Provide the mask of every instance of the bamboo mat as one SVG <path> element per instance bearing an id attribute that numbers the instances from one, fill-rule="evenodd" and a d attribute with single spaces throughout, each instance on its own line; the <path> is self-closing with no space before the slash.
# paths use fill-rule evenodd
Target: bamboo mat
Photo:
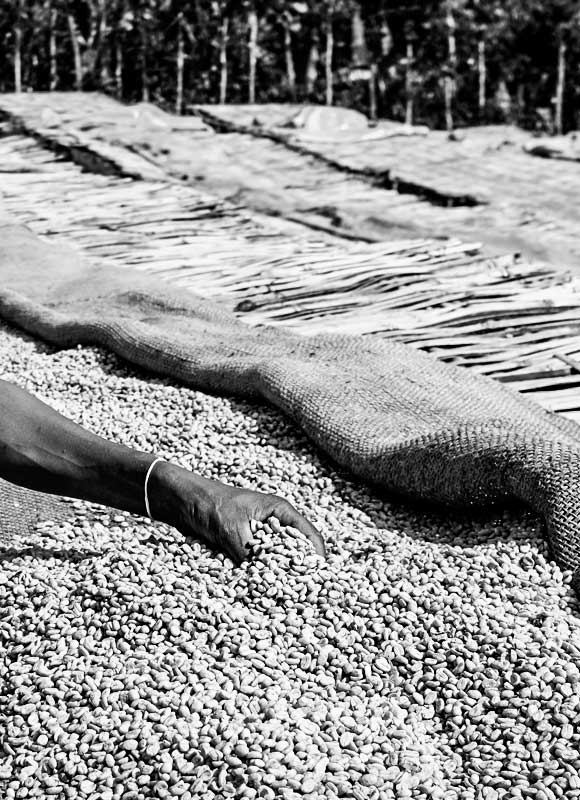
<path id="1" fill-rule="evenodd" d="M 347 238 L 372 242 L 448 236 L 484 242 L 489 253 L 520 252 L 560 267 L 563 263 L 577 269 L 580 275 L 580 244 L 575 223 L 561 224 L 558 214 L 508 202 L 476 206 L 461 204 L 461 197 L 438 196 L 423 186 L 392 183 L 389 173 L 395 166 L 382 156 L 380 163 L 368 168 L 362 163 L 351 168 L 291 143 L 284 128 L 284 141 L 270 135 L 265 123 L 256 135 L 249 135 L 248 131 L 218 134 L 196 117 L 172 117 L 147 104 L 126 106 L 97 93 L 25 93 L 0 95 L 0 114 L 8 116 L 19 131 L 28 131 L 59 152 L 70 154 L 88 168 L 155 181 L 170 177 L 261 212 Z M 460 147 L 480 154 L 486 147 L 500 147 L 506 138 L 519 148 L 522 132 L 502 127 L 477 130 Z M 240 115 L 250 133 L 256 134 L 252 113 L 265 122 L 274 113 L 274 122 L 284 121 L 295 110 L 290 106 L 219 107 L 219 114 Z M 407 147 L 424 147 L 429 134 L 402 137 L 397 133 L 405 127 L 394 123 L 381 123 L 387 129 L 388 140 L 347 145 L 363 159 L 370 147 L 393 148 L 401 137 L 413 141 Z M 461 195 L 468 194 L 465 175 L 451 165 L 448 171 L 452 180 L 462 180 Z M 406 169 L 415 159 L 407 158 Z M 525 155 L 529 161 L 542 161 Z"/>
<path id="2" fill-rule="evenodd" d="M 390 175 L 392 181 L 416 185 L 417 190 L 430 191 L 451 203 L 485 204 L 491 202 L 500 191 L 505 191 L 510 198 L 521 199 L 519 181 L 530 182 L 531 177 L 539 177 L 542 182 L 570 187 L 578 185 L 578 178 L 570 175 L 569 165 L 548 165 L 529 156 L 523 148 L 534 140 L 532 135 L 513 126 L 497 125 L 460 129 L 452 142 L 446 132 L 433 130 L 426 135 L 408 136 L 406 126 L 388 121 L 380 121 L 377 127 L 386 129 L 389 135 L 364 142 L 363 148 L 358 141 L 308 139 L 295 130 L 283 127 L 283 119 L 287 119 L 301 107 L 283 104 L 253 105 L 229 105 L 198 105 L 193 108 L 214 124 L 222 124 L 259 135 L 273 136 L 285 142 L 297 144 L 345 169 L 370 175 Z M 542 193 L 539 187 L 530 187 L 534 195 Z"/>
<path id="3" fill-rule="evenodd" d="M 108 171 L 126 176 L 162 180 L 168 176 L 206 187 L 214 193 L 264 212 L 271 213 L 340 235 L 372 240 L 392 238 L 393 229 L 400 229 L 406 235 L 417 235 L 417 226 L 409 222 L 409 216 L 417 218 L 416 210 L 408 207 L 424 205 L 421 199 L 373 187 L 366 182 L 337 173 L 318 159 L 307 159 L 279 144 L 243 134 L 218 135 L 197 116 L 177 117 L 158 111 L 154 115 L 147 104 L 126 106 L 97 93 L 27 93 L 0 95 L 0 113 L 8 116 L 16 130 L 30 133 L 51 147 L 72 154 L 76 160 L 92 168 L 88 152 L 98 155 Z"/>
<path id="4" fill-rule="evenodd" d="M 301 235 L 282 229 L 273 222 L 262 223 L 245 210 L 175 181 L 138 180 L 90 172 L 46 149 L 31 137 L 10 135 L 0 138 L 2 194 L 7 210 L 28 223 L 37 234 L 69 240 L 94 259 L 158 274 L 159 280 L 181 285 L 234 309 L 251 324 L 283 324 L 305 333 L 328 331 L 373 334 L 416 345 L 444 359 L 512 383 L 514 387 L 534 396 L 544 407 L 565 413 L 580 421 L 580 281 L 540 264 L 521 262 L 515 257 L 487 258 L 476 244 L 422 239 L 367 243 Z"/>
<path id="5" fill-rule="evenodd" d="M 194 110 L 219 130 L 237 131 L 273 140 L 307 156 L 315 156 L 332 167 L 431 202 L 412 209 L 414 224 L 428 230 L 451 233 L 464 238 L 493 227 L 493 236 L 506 245 L 511 234 L 515 247 L 520 247 L 527 253 L 548 257 L 554 252 L 553 261 L 580 267 L 580 233 L 578 229 L 576 207 L 580 191 L 580 164 L 534 157 L 524 150 L 536 140 L 531 134 L 511 126 L 488 126 L 459 130 L 457 141 L 450 141 L 445 131 L 431 131 L 426 135 L 405 135 L 405 127 L 388 122 L 382 122 L 391 135 L 381 139 L 361 142 L 307 140 L 291 129 L 282 127 L 282 122 L 292 115 L 292 106 L 270 104 L 266 105 L 200 105 Z"/>

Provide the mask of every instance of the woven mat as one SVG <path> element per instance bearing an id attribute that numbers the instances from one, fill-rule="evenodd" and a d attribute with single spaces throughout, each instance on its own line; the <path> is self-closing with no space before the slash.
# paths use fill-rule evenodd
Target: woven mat
<path id="1" fill-rule="evenodd" d="M 560 419 L 502 385 L 467 370 L 447 365 L 410 347 L 373 338 L 336 335 L 301 337 L 281 328 L 251 328 L 213 304 L 181 290 L 173 291 L 148 274 L 88 264 L 75 250 L 45 242 L 6 216 L 0 216 L 0 315 L 8 321 L 63 347 L 81 343 L 106 347 L 135 365 L 172 377 L 204 391 L 268 400 L 290 416 L 331 458 L 360 477 L 398 493 L 460 507 L 484 506 L 514 497 L 531 505 L 545 520 L 552 553 L 562 567 L 580 568 L 580 427 Z"/>
<path id="2" fill-rule="evenodd" d="M 9 547 L 17 536 L 32 534 L 39 522 L 48 521 L 60 521 L 71 516 L 71 507 L 61 498 L 37 492 L 11 484 L 5 480 L 0 479 L 0 547 Z"/>

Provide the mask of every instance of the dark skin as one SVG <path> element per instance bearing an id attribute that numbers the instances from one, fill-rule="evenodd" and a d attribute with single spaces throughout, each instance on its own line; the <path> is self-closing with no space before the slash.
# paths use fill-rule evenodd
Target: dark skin
<path id="1" fill-rule="evenodd" d="M 91 433 L 13 384 L 0 379 L 0 478 L 35 490 L 94 502 L 145 516 L 144 481 L 154 456 L 109 441 Z M 152 518 L 171 525 L 184 534 L 204 542 L 212 549 L 223 552 L 238 564 L 246 557 L 253 539 L 250 520 L 262 522 L 274 515 L 283 525 L 295 528 L 308 538 L 319 555 L 325 556 L 324 542 L 317 530 L 286 500 L 278 496 L 241 489 L 209 479 L 171 463 L 159 462 L 153 468 L 147 485 Z"/>

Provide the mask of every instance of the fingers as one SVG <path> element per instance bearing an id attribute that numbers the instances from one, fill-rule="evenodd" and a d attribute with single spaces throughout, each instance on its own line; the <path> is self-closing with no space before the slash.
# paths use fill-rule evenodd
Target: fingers
<path id="1" fill-rule="evenodd" d="M 274 508 L 273 515 L 277 517 L 281 524 L 295 528 L 308 538 L 313 545 L 318 555 L 326 559 L 326 550 L 323 538 L 316 528 L 295 509 L 289 502 L 283 500 Z"/>
<path id="2" fill-rule="evenodd" d="M 247 555 L 237 541 L 228 540 L 223 546 L 219 548 L 225 555 L 231 559 L 235 566 L 239 566 Z"/>
<path id="3" fill-rule="evenodd" d="M 226 537 L 222 549 L 230 558 L 237 567 L 249 556 L 249 548 L 252 542 L 252 534 L 249 525 L 243 525 L 241 529 L 236 531 L 235 535 Z"/>

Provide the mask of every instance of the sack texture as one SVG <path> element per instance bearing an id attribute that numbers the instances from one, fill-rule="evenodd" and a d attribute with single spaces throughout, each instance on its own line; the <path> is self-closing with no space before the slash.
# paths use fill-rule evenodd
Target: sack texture
<path id="1" fill-rule="evenodd" d="M 6 557 L 6 548 L 10 548 L 15 536 L 25 536 L 34 532 L 37 523 L 50 520 L 57 522 L 61 521 L 72 516 L 73 510 L 66 501 L 58 497 L 37 492 L 15 485 L 0 479 L 0 546 L 5 550 L 1 557 Z"/>
<path id="2" fill-rule="evenodd" d="M 6 320 L 61 347 L 85 344 L 104 346 L 135 365 L 172 377 L 205 391 L 253 397 L 269 401 L 289 415 L 329 456 L 361 478 L 405 495 L 460 507 L 484 506 L 514 497 L 527 503 L 544 517 L 553 556 L 564 568 L 580 568 L 580 427 L 551 414 L 505 386 L 464 369 L 450 366 L 411 347 L 370 337 L 330 336 L 302 337 L 281 328 L 250 327 L 212 303 L 181 290 L 173 290 L 155 278 L 136 271 L 91 265 L 75 250 L 46 242 L 6 216 L 0 216 L 0 315 Z"/>

